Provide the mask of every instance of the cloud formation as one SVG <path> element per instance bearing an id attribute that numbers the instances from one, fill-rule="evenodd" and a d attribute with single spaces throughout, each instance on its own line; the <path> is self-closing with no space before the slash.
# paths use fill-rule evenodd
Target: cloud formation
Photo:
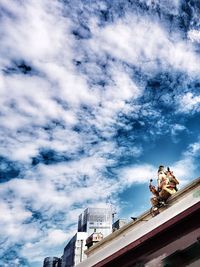
<path id="1" fill-rule="evenodd" d="M 0 266 L 29 266 L 34 267 L 41 266 L 44 256 L 60 255 L 67 241 L 76 230 L 77 216 L 88 206 L 101 206 L 110 201 L 115 203 L 117 210 L 123 215 L 120 203 L 123 202 L 123 192 L 128 188 L 140 185 L 146 187 L 149 179 L 155 176 L 158 164 L 171 165 L 183 185 L 198 175 L 199 169 L 197 162 L 199 158 L 199 112 L 200 62 L 198 33 L 199 29 L 198 18 L 199 7 L 191 1 L 147 1 L 93 1 L 89 3 L 77 0 L 72 2 L 68 1 L 3 1 L 0 5 L 1 14 L 0 77 L 0 169 L 0 212 L 5 215 L 1 221 Z"/>

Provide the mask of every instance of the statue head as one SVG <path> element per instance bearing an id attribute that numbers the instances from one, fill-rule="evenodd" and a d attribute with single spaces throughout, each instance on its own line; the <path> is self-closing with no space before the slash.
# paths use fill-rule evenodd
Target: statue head
<path id="1" fill-rule="evenodd" d="M 160 165 L 158 169 L 158 173 L 164 171 L 164 166 L 162 165 Z"/>

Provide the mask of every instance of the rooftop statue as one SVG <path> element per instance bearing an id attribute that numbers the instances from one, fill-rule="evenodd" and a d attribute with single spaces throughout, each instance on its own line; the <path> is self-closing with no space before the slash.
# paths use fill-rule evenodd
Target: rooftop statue
<path id="1" fill-rule="evenodd" d="M 164 166 L 160 165 L 158 169 L 158 178 L 157 180 L 158 184 L 157 189 L 152 183 L 153 180 L 151 178 L 149 188 L 152 193 L 155 196 L 150 199 L 152 205 L 152 209 L 151 209 L 153 217 L 159 213 L 159 209 L 160 207 L 165 205 L 167 203 L 166 202 L 170 196 L 177 192 L 177 186 L 179 183 L 178 179 L 174 176 L 173 172 L 171 171 L 169 167 L 165 170 Z"/>

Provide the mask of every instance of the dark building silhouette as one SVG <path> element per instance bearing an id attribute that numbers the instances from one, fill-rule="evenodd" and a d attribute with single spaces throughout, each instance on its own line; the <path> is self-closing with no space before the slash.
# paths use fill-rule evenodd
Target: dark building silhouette
<path id="1" fill-rule="evenodd" d="M 61 259 L 57 257 L 46 257 L 44 260 L 43 267 L 61 267 Z"/>

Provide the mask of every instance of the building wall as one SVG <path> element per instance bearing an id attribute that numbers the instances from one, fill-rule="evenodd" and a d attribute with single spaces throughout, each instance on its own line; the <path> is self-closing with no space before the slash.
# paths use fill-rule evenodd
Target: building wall
<path id="1" fill-rule="evenodd" d="M 81 262 L 87 258 L 86 253 L 85 255 L 84 250 L 86 250 L 86 245 L 85 247 L 87 237 L 87 233 L 77 233 L 77 237 L 78 236 L 76 241 L 74 249 L 75 249 L 74 265 L 76 265 Z"/>
<path id="2" fill-rule="evenodd" d="M 62 267 L 70 267 L 74 266 L 83 261 L 87 257 L 84 252 L 84 251 L 86 248 L 85 244 L 86 242 L 87 236 L 88 236 L 86 232 L 79 232 L 77 233 L 76 233 L 66 246 L 64 250 L 64 253 L 62 257 Z"/>
<path id="3" fill-rule="evenodd" d="M 200 243 L 198 239 L 196 238 L 198 237 L 200 233 L 200 229 L 197 229 L 179 238 L 167 245 L 161 248 L 155 253 L 148 255 L 145 260 L 144 265 L 149 265 L 147 266 L 152 267 L 156 262 L 158 266 L 164 266 L 162 267 L 173 266 L 195 266 L 200 266 L 200 265 L 196 265 L 200 260 Z"/>
<path id="4" fill-rule="evenodd" d="M 104 237 L 105 237 L 111 233 L 112 233 L 112 211 L 110 207 L 108 208 L 87 208 L 83 213 L 79 215 L 78 222 L 78 231 L 72 238 L 68 243 L 65 248 L 64 251 L 62 258 L 62 267 L 71 267 L 76 265 L 81 262 L 87 258 L 86 254 L 84 252 L 86 249 L 86 245 L 85 247 L 87 237 L 92 234 L 95 230 L 102 233 Z"/>
<path id="5" fill-rule="evenodd" d="M 62 267 L 72 267 L 74 264 L 74 257 L 76 236 L 73 236 L 71 240 L 68 243 L 64 249 L 64 252 L 62 258 Z"/>
<path id="6" fill-rule="evenodd" d="M 78 227 L 78 231 L 87 232 L 89 237 L 94 231 L 96 229 L 97 232 L 101 232 L 103 235 L 105 237 L 111 233 L 112 231 L 112 210 L 109 206 L 109 208 L 87 208 L 84 212 L 84 213 L 79 216 Z"/>
<path id="7" fill-rule="evenodd" d="M 61 259 L 56 257 L 48 257 L 44 259 L 44 262 L 43 267 L 61 267 Z"/>

